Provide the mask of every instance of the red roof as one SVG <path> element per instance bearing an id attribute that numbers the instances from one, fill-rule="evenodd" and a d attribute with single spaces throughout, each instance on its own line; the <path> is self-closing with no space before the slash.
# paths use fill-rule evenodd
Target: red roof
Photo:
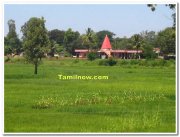
<path id="1" fill-rule="evenodd" d="M 137 50 L 139 51 L 135 50 L 113 50 L 110 52 L 115 53 L 142 53 L 142 50 Z"/>
<path id="2" fill-rule="evenodd" d="M 106 35 L 102 45 L 101 49 L 112 49 L 108 36 Z"/>
<path id="3" fill-rule="evenodd" d="M 80 53 L 84 52 L 88 52 L 88 50 L 86 49 L 75 49 L 75 52 L 82 52 Z"/>
<path id="4" fill-rule="evenodd" d="M 117 53 L 125 53 L 127 51 L 125 50 L 113 50 L 110 52 Z"/>

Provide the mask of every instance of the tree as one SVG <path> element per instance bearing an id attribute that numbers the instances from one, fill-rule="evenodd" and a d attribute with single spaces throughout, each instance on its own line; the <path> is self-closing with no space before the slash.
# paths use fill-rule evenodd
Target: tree
<path id="1" fill-rule="evenodd" d="M 12 50 L 10 46 L 6 45 L 5 44 L 4 51 L 4 55 L 8 55 L 12 53 Z"/>
<path id="2" fill-rule="evenodd" d="M 152 11 L 155 11 L 157 4 L 147 4 L 147 6 L 151 8 Z"/>
<path id="3" fill-rule="evenodd" d="M 146 31 L 148 30 L 141 32 L 140 34 L 143 39 L 143 41 L 147 46 L 147 44 L 152 46 L 154 49 L 154 47 L 158 47 L 158 44 L 157 46 L 155 42 L 156 42 L 157 35 L 155 31 Z"/>
<path id="4" fill-rule="evenodd" d="M 62 52 L 64 51 L 62 50 L 64 50 L 62 45 L 58 44 L 54 41 L 50 41 L 50 44 L 48 48 L 48 55 L 51 55 L 49 56 L 54 57 L 54 54 L 58 54 Z"/>
<path id="5" fill-rule="evenodd" d="M 77 31 L 74 32 L 70 27 L 65 33 L 64 38 L 64 44 L 65 50 L 71 54 L 73 54 L 75 45 L 74 46 L 75 41 L 77 41 L 79 39 L 80 33 Z"/>
<path id="6" fill-rule="evenodd" d="M 158 46 L 159 45 L 161 47 L 161 51 L 165 54 L 175 54 L 176 37 L 175 29 L 171 28 L 167 28 L 164 30 L 159 32 L 157 38 L 156 42 Z"/>
<path id="7" fill-rule="evenodd" d="M 82 45 L 89 49 L 89 50 L 96 49 L 97 49 L 97 37 L 95 32 L 90 28 L 89 27 L 86 31 L 86 34 L 83 34 L 82 37 Z"/>
<path id="8" fill-rule="evenodd" d="M 63 44 L 64 40 L 65 31 L 57 30 L 59 29 L 55 29 L 50 31 L 49 30 L 48 34 L 50 42 L 50 45 L 48 49 L 49 49 L 48 51 L 48 55 L 52 56 L 53 58 L 55 53 L 59 53 L 59 51 L 63 52 L 62 51 L 58 49 L 62 49 L 62 46 L 64 43 Z"/>
<path id="9" fill-rule="evenodd" d="M 34 74 L 37 74 L 37 68 L 41 60 L 41 59 L 47 51 L 46 46 L 47 48 L 50 42 L 49 41 L 49 40 L 46 28 L 45 27 L 45 21 L 43 17 L 42 18 L 38 18 L 34 17 L 32 18 L 30 18 L 21 28 L 22 34 L 23 32 L 23 38 L 22 36 L 23 42 L 23 46 L 25 54 L 25 58 L 26 58 L 28 62 L 32 63 L 35 67 L 34 72 Z"/>
<path id="10" fill-rule="evenodd" d="M 156 55 L 154 51 L 153 50 L 153 46 L 148 43 L 146 43 L 143 47 L 143 56 L 147 59 L 152 59 L 156 58 Z"/>
<path id="11" fill-rule="evenodd" d="M 54 57 L 54 55 L 56 51 L 56 46 L 54 45 L 60 45 L 58 44 L 53 40 L 50 40 L 50 43 L 48 49 L 48 55 L 51 55 L 49 56 Z"/>
<path id="12" fill-rule="evenodd" d="M 74 52 L 74 49 L 86 49 L 86 47 L 84 47 L 83 42 L 83 40 L 81 36 L 80 35 L 77 39 L 72 42 L 72 48 Z"/>
<path id="13" fill-rule="evenodd" d="M 142 39 L 143 40 L 141 36 L 138 34 L 136 34 L 131 37 L 132 41 L 135 46 L 137 50 L 141 47 L 142 43 Z"/>
<path id="14" fill-rule="evenodd" d="M 59 29 L 56 29 L 49 31 L 48 34 L 50 41 L 54 41 L 58 44 L 62 45 L 64 41 L 64 39 L 65 31 L 57 30 Z"/>
<path id="15" fill-rule="evenodd" d="M 138 34 L 136 34 L 131 37 L 133 44 L 134 44 L 137 51 L 137 55 L 138 55 L 138 51 L 139 49 L 142 45 L 143 41 L 142 37 Z"/>
<path id="16" fill-rule="evenodd" d="M 154 31 L 149 31 L 145 30 L 147 31 L 142 31 L 140 34 L 140 36 L 144 39 L 145 39 L 151 43 L 155 40 L 156 36 L 156 32 Z"/>
<path id="17" fill-rule="evenodd" d="M 131 39 L 125 37 L 123 38 L 116 37 L 118 38 L 115 38 L 112 44 L 112 47 L 115 49 L 133 49 L 133 43 L 132 45 Z"/>
<path id="18" fill-rule="evenodd" d="M 9 31 L 8 36 L 11 37 L 17 37 L 16 31 L 15 22 L 14 20 L 10 19 L 8 22 Z"/>
<path id="19" fill-rule="evenodd" d="M 152 31 L 149 31 L 145 30 L 147 31 L 143 31 L 140 33 L 140 37 L 141 36 L 143 40 L 141 48 L 143 50 L 143 54 L 142 55 L 147 59 L 153 59 L 157 57 L 154 51 L 152 50 L 156 47 L 158 47 L 157 43 L 156 45 L 156 40 L 157 36 L 156 32 Z"/>
<path id="20" fill-rule="evenodd" d="M 11 50 L 7 50 L 10 52 L 6 52 L 5 55 L 8 54 L 14 53 L 15 54 L 20 54 L 20 53 L 22 50 L 22 45 L 20 39 L 19 39 L 17 34 L 16 32 L 15 21 L 11 19 L 11 20 L 8 21 L 9 31 L 7 35 L 4 39 L 4 44 L 6 49 L 10 49 Z"/>

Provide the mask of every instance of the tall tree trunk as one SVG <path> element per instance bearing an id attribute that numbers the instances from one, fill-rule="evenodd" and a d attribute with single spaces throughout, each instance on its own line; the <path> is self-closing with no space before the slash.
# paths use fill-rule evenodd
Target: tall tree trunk
<path id="1" fill-rule="evenodd" d="M 35 67 L 34 74 L 38 74 L 37 73 L 38 66 L 37 63 L 35 63 Z"/>

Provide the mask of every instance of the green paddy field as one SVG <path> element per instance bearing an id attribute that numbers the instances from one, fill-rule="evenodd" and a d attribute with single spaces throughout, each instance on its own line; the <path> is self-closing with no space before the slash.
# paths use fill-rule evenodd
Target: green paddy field
<path id="1" fill-rule="evenodd" d="M 95 133 L 139 132 L 152 133 L 157 132 L 174 133 L 176 128 L 176 110 L 175 105 L 176 101 L 175 80 L 175 63 L 164 62 L 169 65 L 160 66 L 156 65 L 146 65 L 142 66 L 137 63 L 128 64 L 126 61 L 119 63 L 115 66 L 101 66 L 97 64 L 99 60 L 93 61 L 71 59 L 63 60 L 46 60 L 38 67 L 38 75 L 33 75 L 34 69 L 33 65 L 24 63 L 23 61 L 8 62 L 4 64 L 5 68 L 4 77 L 4 86 L 5 90 L 4 93 L 4 128 L 6 133 L 13 132 L 67 132 L 84 133 L 88 132 Z M 107 80 L 62 80 L 58 79 L 58 74 L 69 75 L 105 75 L 110 78 Z"/>

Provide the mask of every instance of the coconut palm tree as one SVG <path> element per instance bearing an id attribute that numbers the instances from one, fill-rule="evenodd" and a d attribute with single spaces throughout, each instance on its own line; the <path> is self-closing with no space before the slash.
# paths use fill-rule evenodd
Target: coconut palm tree
<path id="1" fill-rule="evenodd" d="M 96 45 L 97 47 L 97 37 L 94 31 L 90 28 L 89 27 L 86 31 L 86 34 L 83 34 L 82 37 L 82 42 L 83 40 L 82 44 L 88 48 L 89 50 L 93 50 L 91 49 L 94 48 Z"/>
<path id="2" fill-rule="evenodd" d="M 134 44 L 137 51 L 137 55 L 138 55 L 138 50 L 139 50 L 139 48 L 142 46 L 142 42 L 143 42 L 143 40 L 142 37 L 139 34 L 136 34 L 132 36 L 132 40 L 134 45 Z M 138 57 L 138 56 L 137 56 Z"/>

